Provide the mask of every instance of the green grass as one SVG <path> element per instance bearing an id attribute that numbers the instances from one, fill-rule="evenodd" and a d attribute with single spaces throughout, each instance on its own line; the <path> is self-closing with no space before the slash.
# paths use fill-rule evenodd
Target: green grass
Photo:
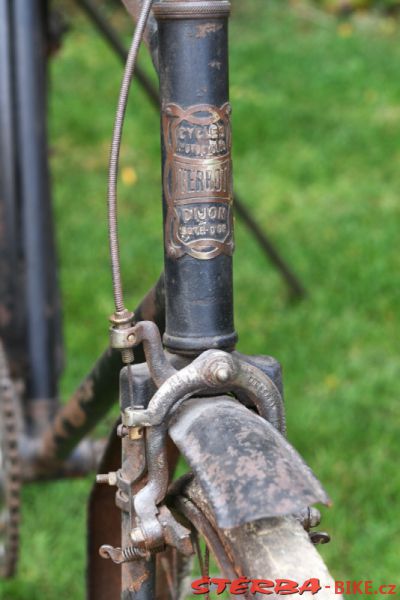
<path id="1" fill-rule="evenodd" d="M 335 577 L 399 584 L 399 538 L 398 504 L 400 485 L 398 454 L 399 418 L 399 292 L 400 88 L 399 84 L 400 34 L 395 22 L 358 16 L 344 27 L 330 17 L 297 3 L 291 10 L 283 1 L 237 2 L 231 29 L 231 98 L 234 110 L 235 186 L 307 286 L 309 295 L 305 302 L 291 305 L 281 279 L 238 221 L 235 272 L 236 321 L 242 352 L 273 354 L 283 363 L 289 438 L 325 484 L 334 502 L 333 510 L 324 510 L 323 528 L 330 532 L 334 541 L 322 551 Z M 107 317 L 112 309 L 105 217 L 106 164 L 113 117 L 122 66 L 80 17 L 53 64 L 51 107 L 52 161 L 64 307 L 67 365 L 62 385 L 63 397 L 68 395 L 107 341 Z M 92 480 L 88 480 L 28 486 L 23 495 L 22 555 L 19 575 L 14 581 L 0 585 L 1 600 L 83 599 L 85 562 L 85 502 Z M 134 306 L 162 269 L 158 118 L 136 87 L 127 116 L 121 167 L 134 168 L 138 178 L 136 185 L 120 184 L 122 261 L 128 305 Z"/>

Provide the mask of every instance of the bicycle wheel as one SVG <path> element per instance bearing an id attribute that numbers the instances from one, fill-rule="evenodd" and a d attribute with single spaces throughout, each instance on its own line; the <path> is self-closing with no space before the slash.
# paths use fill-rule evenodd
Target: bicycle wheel
<path id="1" fill-rule="evenodd" d="M 322 600 L 342 597 L 334 593 L 334 582 L 321 557 L 311 542 L 307 533 L 297 519 L 291 516 L 280 518 L 264 519 L 229 530 L 218 529 L 207 500 L 197 482 L 186 477 L 178 494 L 169 497 L 169 505 L 177 517 L 182 519 L 185 524 L 191 528 L 194 538 L 201 537 L 211 556 L 211 566 L 210 577 L 224 578 L 233 581 L 241 577 L 253 580 L 269 580 L 275 582 L 280 579 L 298 583 L 300 587 L 310 579 L 318 580 L 321 588 L 316 597 Z M 157 600 L 181 600 L 197 597 L 190 586 L 193 581 L 207 575 L 207 566 L 200 560 L 197 569 L 187 560 L 170 550 L 158 557 Z M 248 584 L 248 591 L 241 596 L 245 598 L 262 598 L 266 593 L 251 591 L 251 584 Z M 268 589 L 268 598 L 281 598 L 273 589 Z M 211 596 L 222 598 L 237 597 L 237 595 L 230 596 L 228 590 L 220 595 Z M 301 597 L 296 592 L 289 597 Z"/>

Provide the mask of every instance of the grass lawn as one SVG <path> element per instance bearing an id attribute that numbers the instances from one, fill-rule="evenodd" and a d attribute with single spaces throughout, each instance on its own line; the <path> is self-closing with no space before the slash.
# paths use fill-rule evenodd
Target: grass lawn
<path id="1" fill-rule="evenodd" d="M 299 304 L 290 304 L 282 281 L 238 221 L 235 272 L 236 321 L 242 352 L 273 354 L 283 363 L 289 438 L 322 480 L 335 503 L 333 509 L 324 511 L 323 526 L 334 540 L 321 550 L 336 578 L 373 580 L 378 583 L 399 583 L 400 532 L 399 403 L 400 213 L 400 29 L 394 21 L 362 16 L 343 24 L 302 4 L 268 0 L 236 0 L 231 30 L 231 99 L 233 104 L 235 187 L 303 280 L 310 296 Z M 105 214 L 106 169 L 111 130 L 122 66 L 83 18 L 74 14 L 74 27 L 52 65 L 51 122 L 53 176 L 68 359 L 61 389 L 66 398 L 107 342 L 107 317 L 112 310 Z M 80 481 L 31 485 L 24 490 L 21 564 L 17 579 L 0 585 L 1 600 L 82 600 L 84 596 L 85 550 L 85 501 L 93 478 Z M 122 155 L 120 195 L 122 258 L 128 306 L 134 306 L 162 270 L 159 146 L 159 118 L 136 87 L 127 116 Z M 131 24 L 117 13 L 111 18 L 128 33 Z M 151 69 L 143 52 L 144 65 Z"/>

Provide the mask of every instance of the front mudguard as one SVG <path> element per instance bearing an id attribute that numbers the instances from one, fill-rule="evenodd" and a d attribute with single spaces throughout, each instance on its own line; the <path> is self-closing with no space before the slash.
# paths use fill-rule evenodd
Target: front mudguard
<path id="1" fill-rule="evenodd" d="M 267 421 L 229 396 L 194 399 L 182 404 L 175 412 L 169 426 L 169 434 L 190 466 L 208 499 L 219 527 L 229 529 L 258 519 L 298 513 L 306 507 L 318 502 L 329 504 L 329 499 L 323 488 L 310 469 L 286 439 Z"/>

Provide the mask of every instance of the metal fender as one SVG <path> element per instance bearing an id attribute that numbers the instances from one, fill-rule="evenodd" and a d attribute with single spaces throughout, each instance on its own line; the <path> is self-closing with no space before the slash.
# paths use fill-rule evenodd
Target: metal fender
<path id="1" fill-rule="evenodd" d="M 317 502 L 329 504 L 329 499 L 322 486 L 297 452 L 289 443 L 270 423 L 229 396 L 194 399 L 182 404 L 175 412 L 170 423 L 169 434 L 188 463 L 209 501 L 219 527 L 228 529 L 263 518 L 294 514 Z"/>

